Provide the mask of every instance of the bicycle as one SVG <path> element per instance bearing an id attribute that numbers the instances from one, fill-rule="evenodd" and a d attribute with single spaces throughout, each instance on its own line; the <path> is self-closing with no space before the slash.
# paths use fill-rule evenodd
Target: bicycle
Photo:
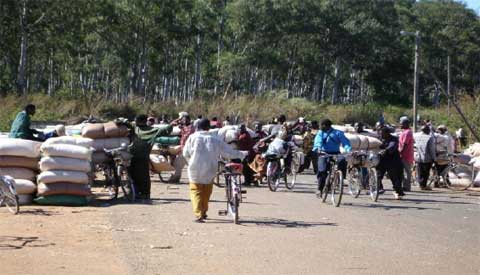
<path id="1" fill-rule="evenodd" d="M 435 186 L 447 188 L 456 191 L 462 191 L 466 190 L 472 186 L 474 177 L 474 170 L 473 165 L 469 165 L 461 164 L 454 162 L 453 159 L 456 155 L 454 154 L 448 154 L 449 162 L 441 174 L 438 174 L 436 162 L 432 165 L 432 174 L 427 184 L 430 187 Z M 468 180 L 468 184 L 464 184 L 465 181 L 464 178 L 450 179 L 450 174 L 454 175 L 458 175 L 463 174 L 467 174 L 471 173 L 471 179 Z"/>
<path id="2" fill-rule="evenodd" d="M 14 179 L 12 177 L 6 176 L 0 176 L 0 207 L 4 205 L 7 209 L 10 212 L 15 215 L 19 213 L 19 200 L 18 195 L 15 189 L 14 183 Z"/>
<path id="3" fill-rule="evenodd" d="M 363 152 L 358 154 L 357 154 L 352 158 L 352 162 L 349 166 L 347 171 L 347 175 L 348 189 L 351 196 L 355 198 L 358 198 L 362 190 L 366 190 L 371 199 L 375 202 L 377 202 L 379 195 L 379 189 L 376 168 L 374 168 L 378 165 L 379 161 L 378 155 L 372 153 L 368 154 Z M 363 173 L 364 169 L 366 169 L 367 173 Z"/>
<path id="4" fill-rule="evenodd" d="M 341 201 L 343 193 L 343 188 L 344 180 L 342 171 L 338 167 L 338 163 L 346 158 L 349 154 L 343 154 L 333 155 L 322 152 L 319 157 L 326 157 L 330 167 L 327 173 L 328 173 L 324 188 L 323 189 L 321 194 L 322 202 L 326 202 L 329 193 L 331 197 L 331 202 L 333 206 L 338 207 L 340 206 Z"/>
<path id="5" fill-rule="evenodd" d="M 242 174 L 243 166 L 241 163 L 228 163 L 224 165 L 223 172 L 225 179 L 225 188 L 227 200 L 227 210 L 220 210 L 218 214 L 224 216 L 230 214 L 235 224 L 239 224 L 239 207 L 242 200 L 242 194 L 247 194 L 246 190 L 242 190 L 241 178 Z"/>
<path id="6" fill-rule="evenodd" d="M 287 189 L 292 190 L 296 183 L 296 179 L 298 171 L 300 168 L 300 159 L 295 150 L 293 146 L 289 145 L 286 153 L 282 155 L 274 154 L 268 154 L 264 157 L 267 163 L 266 175 L 266 179 L 269 189 L 273 192 L 277 191 L 282 179 Z M 292 159 L 288 168 L 285 162 L 285 158 L 289 155 L 289 152 L 292 152 Z M 288 177 L 291 177 L 289 182 Z"/>
<path id="7" fill-rule="evenodd" d="M 102 170 L 103 170 L 106 182 L 106 188 L 109 193 L 110 200 L 117 199 L 119 194 L 119 189 L 121 189 L 126 199 L 131 202 L 134 202 L 136 198 L 136 192 L 133 180 L 130 175 L 128 171 L 128 166 L 129 168 L 132 155 L 128 151 L 128 147 L 126 144 L 122 144 L 122 146 L 118 148 L 110 150 L 104 149 L 105 152 L 108 157 L 108 161 L 103 165 Z"/>

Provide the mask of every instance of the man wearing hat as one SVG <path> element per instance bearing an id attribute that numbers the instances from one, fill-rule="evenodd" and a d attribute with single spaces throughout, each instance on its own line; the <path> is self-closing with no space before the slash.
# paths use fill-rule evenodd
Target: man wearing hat
<path id="1" fill-rule="evenodd" d="M 401 160 L 403 164 L 405 176 L 406 176 L 403 182 L 403 191 L 411 191 L 412 175 L 412 166 L 414 163 L 414 142 L 413 133 L 410 127 L 410 122 L 408 117 L 404 116 L 400 118 L 400 122 L 402 130 L 401 134 L 399 136 L 399 144 L 398 148 L 400 155 Z"/>

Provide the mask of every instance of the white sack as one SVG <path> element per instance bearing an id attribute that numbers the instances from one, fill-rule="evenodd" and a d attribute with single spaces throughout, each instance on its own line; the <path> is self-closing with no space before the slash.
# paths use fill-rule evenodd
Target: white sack
<path id="1" fill-rule="evenodd" d="M 54 144 L 65 144 L 81 146 L 87 148 L 88 148 L 92 147 L 93 139 L 87 138 L 76 137 L 68 136 L 63 136 L 61 137 L 57 137 L 48 139 L 43 143 L 42 147 Z"/>
<path id="2" fill-rule="evenodd" d="M 93 140 L 92 147 L 93 147 L 95 151 L 102 151 L 105 149 L 109 150 L 119 148 L 124 143 L 128 145 L 129 143 L 130 145 L 130 139 L 126 137 L 122 138 L 115 138 L 101 139 L 97 139 Z"/>
<path id="3" fill-rule="evenodd" d="M 78 159 L 61 157 L 43 157 L 40 162 L 40 167 L 41 171 L 60 170 L 73 171 L 86 172 L 86 173 L 91 171 L 92 167 L 89 161 L 87 160 Z"/>
<path id="4" fill-rule="evenodd" d="M 0 168 L 0 175 L 5 176 L 10 176 L 16 180 L 19 179 L 26 180 L 35 181 L 35 176 L 36 176 L 35 172 L 29 169 L 25 168 L 11 167 L 7 167 L 9 168 Z"/>
<path id="5" fill-rule="evenodd" d="M 83 172 L 75 171 L 53 170 L 51 171 L 45 171 L 38 175 L 37 181 L 40 183 L 46 183 L 44 184 L 60 182 L 65 183 L 88 184 L 89 180 L 87 173 Z"/>
<path id="6" fill-rule="evenodd" d="M 37 187 L 32 181 L 28 180 L 16 179 L 14 183 L 14 184 L 17 194 L 22 195 L 34 194 L 36 191 Z"/>
<path id="7" fill-rule="evenodd" d="M 44 156 L 56 157 L 60 157 L 73 158 L 78 159 L 91 160 L 92 151 L 91 150 L 81 146 L 64 144 L 53 144 L 51 145 L 42 146 L 42 152 Z"/>
<path id="8" fill-rule="evenodd" d="M 28 140 L 20 139 L 5 138 L 0 141 L 0 155 L 7 156 L 18 156 L 30 158 L 40 158 L 40 147 L 42 143 Z"/>

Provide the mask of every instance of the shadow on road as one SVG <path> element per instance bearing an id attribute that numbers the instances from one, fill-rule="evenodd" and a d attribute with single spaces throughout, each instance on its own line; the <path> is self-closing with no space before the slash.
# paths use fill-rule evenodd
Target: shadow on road
<path id="1" fill-rule="evenodd" d="M 38 208 L 34 208 L 36 209 L 32 209 L 24 210 L 20 209 L 20 214 L 23 215 L 44 216 L 48 216 L 61 215 L 59 212 L 55 211 L 51 211 Z"/>
<path id="2" fill-rule="evenodd" d="M 283 219 L 279 219 L 266 217 L 257 218 L 251 219 L 248 218 L 244 219 L 240 218 L 240 225 L 245 226 L 260 226 L 278 228 L 306 228 L 324 226 L 337 226 L 337 223 L 325 222 L 315 222 L 295 221 Z M 232 223 L 231 219 L 209 219 L 206 223 Z"/>
<path id="3" fill-rule="evenodd" d="M 440 208 L 424 207 L 417 206 L 401 205 L 386 205 L 381 203 L 373 204 L 367 204 L 349 203 L 345 203 L 341 205 L 341 207 L 345 207 L 366 208 L 377 208 L 386 210 L 399 209 L 404 209 L 423 210 L 441 210 Z"/>
<path id="4" fill-rule="evenodd" d="M 53 246 L 56 244 L 52 243 L 42 243 L 42 241 L 37 237 L 30 237 L 8 236 L 0 236 L 0 250 L 15 250 L 22 249 L 28 247 L 46 247 Z"/>

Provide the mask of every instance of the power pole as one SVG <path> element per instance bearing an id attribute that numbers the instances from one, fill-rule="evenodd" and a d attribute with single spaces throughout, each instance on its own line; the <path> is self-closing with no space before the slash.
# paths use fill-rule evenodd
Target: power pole
<path id="1" fill-rule="evenodd" d="M 451 70 L 450 55 L 448 55 L 447 58 L 447 94 L 448 104 L 448 108 L 447 112 L 448 116 L 450 116 L 451 100 Z"/>
<path id="2" fill-rule="evenodd" d="M 413 103 L 413 132 L 417 132 L 417 110 L 418 98 L 419 76 L 419 69 L 420 47 L 420 32 L 416 30 L 415 37 L 415 55 L 414 76 L 414 82 Z"/>

